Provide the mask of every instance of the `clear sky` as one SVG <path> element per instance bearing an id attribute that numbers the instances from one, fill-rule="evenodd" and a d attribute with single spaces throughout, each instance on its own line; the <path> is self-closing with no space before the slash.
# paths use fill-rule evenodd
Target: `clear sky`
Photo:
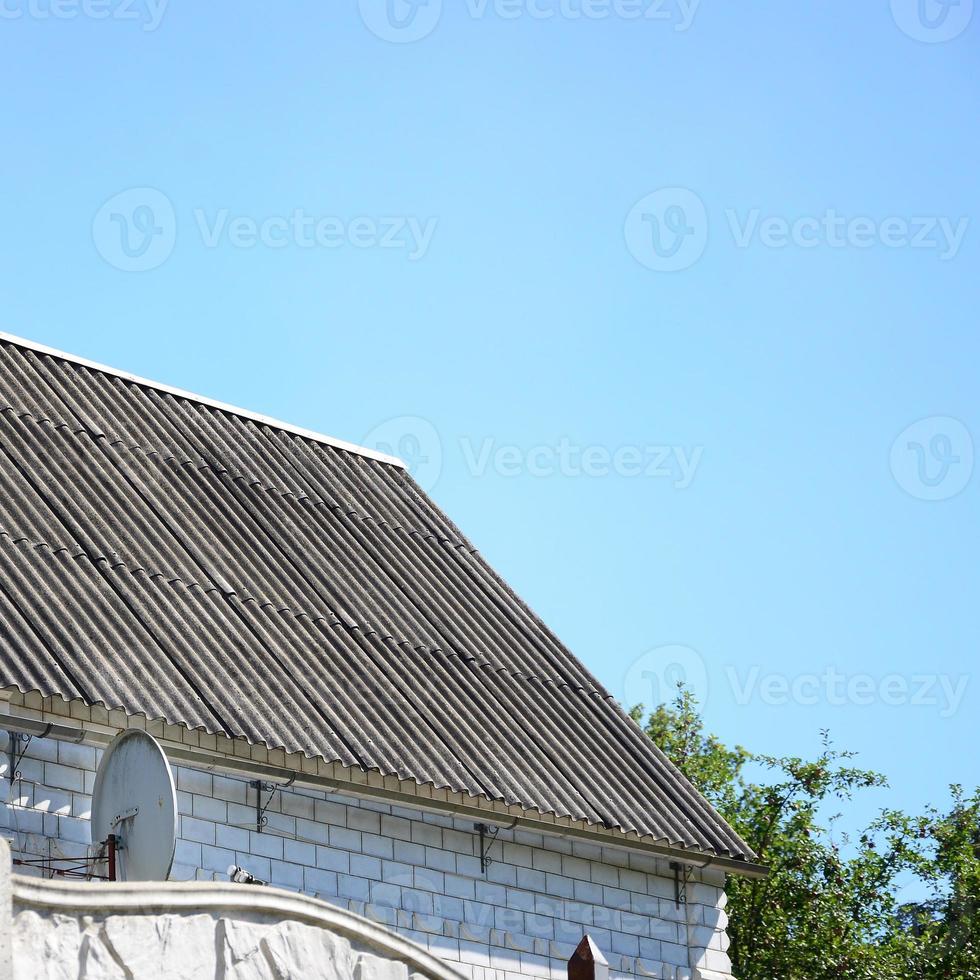
<path id="1" fill-rule="evenodd" d="M 893 780 L 871 803 L 913 808 L 944 799 L 947 782 L 978 783 L 980 478 L 971 471 L 980 422 L 978 114 L 980 25 L 969 0 L 947 7 L 934 0 L 724 3 L 714 0 L 463 0 L 259 3 L 242 0 L 2 0 L 0 7 L 0 177 L 2 329 L 349 440 L 387 446 L 412 458 L 419 479 L 525 598 L 619 698 L 649 701 L 683 675 L 706 700 L 707 723 L 723 737 L 763 752 L 816 752 L 821 727 Z"/>

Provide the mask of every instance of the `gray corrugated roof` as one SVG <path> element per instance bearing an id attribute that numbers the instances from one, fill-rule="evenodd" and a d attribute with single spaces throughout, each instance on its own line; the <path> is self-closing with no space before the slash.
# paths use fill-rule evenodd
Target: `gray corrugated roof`
<path id="1" fill-rule="evenodd" d="M 586 669 L 531 612 L 398 465 L 186 395 L 2 338 L 0 364 L 0 686 L 76 699 L 370 770 L 640 835 L 665 844 L 751 860 L 751 852 L 642 733 Z"/>

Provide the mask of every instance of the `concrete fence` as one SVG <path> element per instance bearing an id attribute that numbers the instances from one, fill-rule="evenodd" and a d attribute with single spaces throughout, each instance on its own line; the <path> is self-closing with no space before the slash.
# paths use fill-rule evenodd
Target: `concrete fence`
<path id="1" fill-rule="evenodd" d="M 136 884 L 97 884 L 12 876 L 8 844 L 0 839 L 0 980 L 237 980 L 460 980 L 460 975 L 424 949 L 373 922 L 313 898 L 276 889 L 203 882 L 179 882 Z"/>

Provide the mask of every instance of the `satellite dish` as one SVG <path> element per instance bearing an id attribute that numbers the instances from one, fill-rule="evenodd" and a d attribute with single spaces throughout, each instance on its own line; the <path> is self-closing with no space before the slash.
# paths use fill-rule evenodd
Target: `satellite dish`
<path id="1" fill-rule="evenodd" d="M 168 878 L 174 859 L 177 834 L 177 804 L 175 787 L 170 767 L 162 748 L 154 738 L 142 730 L 132 729 L 120 733 L 106 749 L 96 774 L 92 806 L 92 841 L 97 844 L 104 844 L 112 834 L 116 839 L 116 879 L 123 881 L 162 881 Z"/>

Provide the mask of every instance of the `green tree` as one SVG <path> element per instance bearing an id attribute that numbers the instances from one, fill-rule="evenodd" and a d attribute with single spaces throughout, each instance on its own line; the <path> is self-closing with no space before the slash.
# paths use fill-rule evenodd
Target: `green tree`
<path id="1" fill-rule="evenodd" d="M 738 980 L 886 980 L 980 978 L 980 791 L 967 798 L 960 787 L 953 787 L 950 810 L 931 809 L 918 818 L 887 810 L 854 840 L 834 831 L 839 815 L 828 812 L 862 792 L 886 786 L 884 776 L 853 766 L 854 752 L 838 751 L 824 731 L 820 752 L 814 760 L 755 755 L 741 747 L 730 748 L 706 731 L 692 695 L 681 687 L 673 704 L 658 706 L 644 722 L 642 708 L 632 709 L 634 718 L 772 870 L 767 879 L 729 878 L 730 953 Z M 915 902 L 901 902 L 902 887 L 925 897 Z M 762 779 L 749 779 L 748 771 L 762 772 Z"/>

